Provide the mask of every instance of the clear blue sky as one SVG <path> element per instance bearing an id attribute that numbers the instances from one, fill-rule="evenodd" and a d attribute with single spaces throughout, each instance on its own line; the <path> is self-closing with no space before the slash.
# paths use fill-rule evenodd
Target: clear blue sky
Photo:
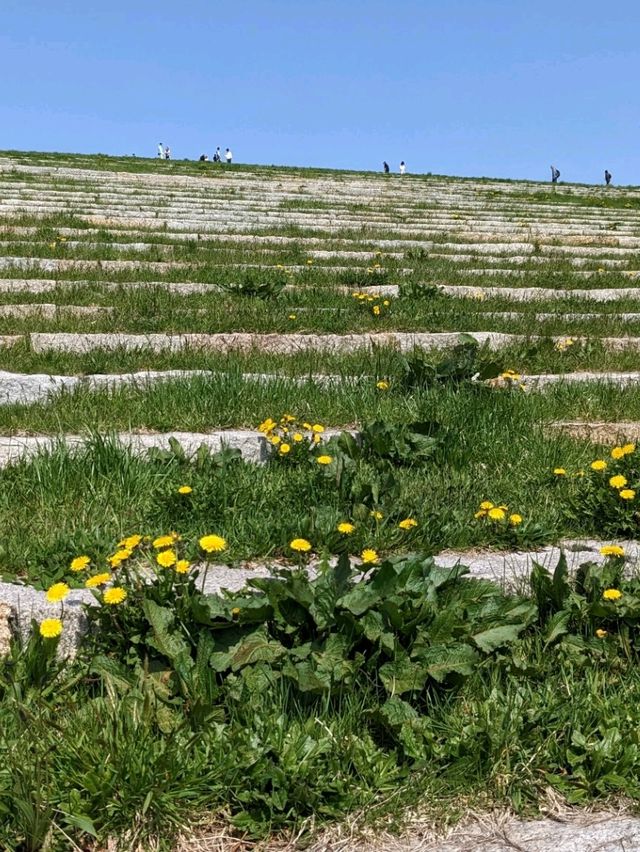
<path id="1" fill-rule="evenodd" d="M 516 0 L 401 0 L 395 3 L 376 0 L 170 0 L 49 0 L 0 0 L 0 148 L 153 155 L 159 140 L 170 145 L 175 158 L 192 157 L 230 145 L 237 161 L 375 169 L 386 159 L 394 170 L 403 158 L 409 171 L 547 179 L 551 162 L 558 166 L 567 181 L 598 182 L 607 166 L 618 183 L 640 183 L 639 135 L 640 15 L 637 2 L 625 0 L 610 3 Z"/>

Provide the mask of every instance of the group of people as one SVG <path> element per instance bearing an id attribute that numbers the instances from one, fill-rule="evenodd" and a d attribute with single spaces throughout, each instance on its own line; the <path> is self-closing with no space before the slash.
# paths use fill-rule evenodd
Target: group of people
<path id="1" fill-rule="evenodd" d="M 217 147 L 212 159 L 213 163 L 219 163 L 224 161 L 228 164 L 232 164 L 233 156 L 231 150 L 227 147 L 223 158 L 220 147 Z M 209 158 L 207 154 L 202 154 L 199 159 L 202 162 L 208 162 Z"/>
<path id="2" fill-rule="evenodd" d="M 551 165 L 551 180 L 552 184 L 557 184 L 558 180 L 560 176 L 560 171 L 553 165 Z M 612 179 L 612 175 L 608 169 L 605 169 L 604 173 L 604 177 L 606 186 L 610 186 Z"/>
<path id="3" fill-rule="evenodd" d="M 402 176 L 406 171 L 406 166 L 404 161 L 401 161 L 399 167 L 399 172 Z M 383 161 L 383 170 L 385 174 L 389 174 L 390 170 L 389 164 L 385 161 Z"/>
<path id="4" fill-rule="evenodd" d="M 232 163 L 233 157 L 231 150 L 227 147 L 224 155 L 222 155 L 220 147 L 217 147 L 212 159 L 213 162 L 218 163 L 225 161 L 228 165 Z M 170 160 L 171 158 L 171 151 L 169 146 L 164 146 L 162 142 L 159 142 L 157 148 L 157 157 L 161 159 Z M 202 154 L 199 159 L 202 162 L 208 162 L 209 158 L 207 154 Z"/>

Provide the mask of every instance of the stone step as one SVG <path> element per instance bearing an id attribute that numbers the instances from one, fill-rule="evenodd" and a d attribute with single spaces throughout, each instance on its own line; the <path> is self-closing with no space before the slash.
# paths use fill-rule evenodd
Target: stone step
<path id="1" fill-rule="evenodd" d="M 256 351 L 274 354 L 294 354 L 307 351 L 348 353 L 378 347 L 390 347 L 406 353 L 415 349 L 434 350 L 449 349 L 459 344 L 461 331 L 436 333 L 420 332 L 391 332 L 340 334 L 264 334 L 256 333 L 180 334 L 76 333 L 31 333 L 29 337 L 31 348 L 37 353 L 53 351 L 77 353 L 99 350 L 110 351 L 118 349 L 130 350 L 171 351 L 175 352 L 189 349 L 223 352 L 239 352 Z M 466 338 L 471 337 L 479 344 L 497 349 L 517 343 L 546 339 L 536 335 L 529 336 L 488 331 L 464 332 Z M 572 337 L 575 343 L 596 339 L 605 349 L 612 351 L 640 351 L 640 337 Z M 567 336 L 555 335 L 547 339 L 558 342 L 566 340 Z"/>
<path id="2" fill-rule="evenodd" d="M 549 424 L 547 428 L 551 431 L 564 434 L 579 440 L 590 441 L 594 443 L 610 445 L 630 441 L 635 442 L 640 441 L 640 422 L 636 421 L 621 422 L 593 421 L 560 421 Z"/>
<path id="3" fill-rule="evenodd" d="M 28 303 L 24 304 L 0 304 L 0 317 L 22 318 L 61 319 L 69 316 L 84 317 L 94 317 L 112 314 L 116 308 L 108 306 L 96 306 L 60 305 L 45 303 Z"/>
<path id="4" fill-rule="evenodd" d="M 479 300 L 486 298 L 502 298 L 524 302 L 542 300 L 588 299 L 600 302 L 607 302 L 628 299 L 633 300 L 640 299 L 640 288 L 636 287 L 620 288 L 568 289 L 560 289 L 541 287 L 507 287 L 454 285 L 438 284 L 438 288 L 443 294 L 457 298 L 467 298 Z"/>

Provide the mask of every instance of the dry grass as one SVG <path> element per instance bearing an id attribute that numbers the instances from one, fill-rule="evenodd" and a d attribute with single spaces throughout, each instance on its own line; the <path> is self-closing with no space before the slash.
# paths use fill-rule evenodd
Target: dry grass
<path id="1" fill-rule="evenodd" d="M 380 823 L 373 827 L 368 823 L 366 813 L 357 814 L 340 824 L 315 834 L 308 824 L 295 836 L 271 838 L 265 841 L 256 841 L 237 836 L 225 826 L 203 825 L 183 836 L 175 852 L 298 852 L 303 849 L 307 852 L 537 852 L 553 848 L 558 852 L 597 852 L 631 852 L 640 849 L 640 820 L 630 815 L 630 802 L 617 800 L 592 808 L 571 808 L 554 790 L 548 789 L 541 807 L 541 820 L 522 821 L 509 809 L 482 809 L 483 802 L 456 802 L 463 812 L 451 813 L 452 824 L 444 826 L 430 815 L 428 806 L 423 810 L 405 813 L 404 831 L 397 835 Z M 571 841 L 571 847 L 566 846 L 560 836 L 567 827 L 580 831 Z"/>

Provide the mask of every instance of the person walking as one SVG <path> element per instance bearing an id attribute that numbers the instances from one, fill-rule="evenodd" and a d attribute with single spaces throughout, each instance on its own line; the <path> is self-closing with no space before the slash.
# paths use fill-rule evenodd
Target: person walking
<path id="1" fill-rule="evenodd" d="M 387 174 L 390 172 L 390 168 L 388 163 L 385 161 L 383 161 L 383 169 L 385 174 Z"/>
<path id="2" fill-rule="evenodd" d="M 612 178 L 612 174 L 607 170 L 609 169 L 605 169 L 604 176 L 606 185 L 609 186 L 611 182 Z"/>
<path id="3" fill-rule="evenodd" d="M 159 142 L 157 148 L 157 157 L 162 159 L 164 156 L 164 147 L 162 142 Z"/>
<path id="4" fill-rule="evenodd" d="M 401 175 L 404 175 L 406 171 L 406 166 L 404 161 L 402 161 L 400 162 L 399 171 Z"/>
<path id="5" fill-rule="evenodd" d="M 170 146 L 166 146 L 164 152 L 164 156 L 165 160 L 170 160 L 171 156 L 171 151 L 169 147 Z"/>
<path id="6" fill-rule="evenodd" d="M 231 150 L 227 147 L 225 154 L 226 163 L 230 165 L 232 162 L 233 156 Z"/>
<path id="7" fill-rule="evenodd" d="M 551 180 L 552 184 L 556 184 L 560 176 L 560 172 L 555 166 L 551 165 Z"/>

